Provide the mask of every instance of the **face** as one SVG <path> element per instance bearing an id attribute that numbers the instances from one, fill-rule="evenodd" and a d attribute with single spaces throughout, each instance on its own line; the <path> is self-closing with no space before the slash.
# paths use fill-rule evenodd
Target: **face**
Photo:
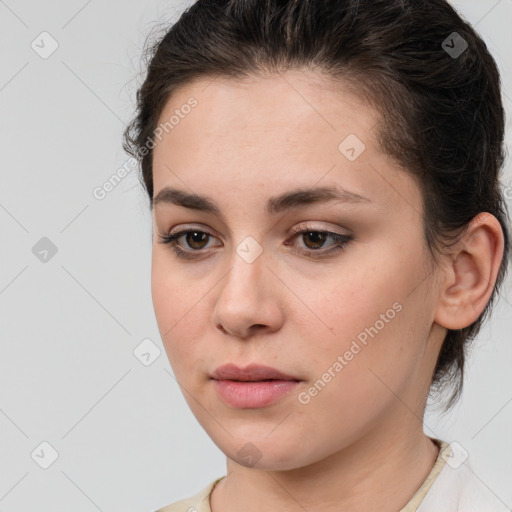
<path id="1" fill-rule="evenodd" d="M 158 326 L 173 371 L 191 410 L 210 437 L 228 457 L 239 464 L 269 469 L 290 469 L 308 466 L 376 433 L 392 432 L 398 422 L 418 423 L 439 347 L 433 339 L 441 334 L 433 328 L 436 303 L 435 273 L 431 267 L 424 239 L 420 190 L 413 178 L 381 151 L 376 139 L 377 113 L 346 88 L 310 71 L 291 71 L 241 82 L 217 78 L 186 85 L 170 98 L 159 120 L 163 125 L 174 115 L 173 127 L 156 140 L 153 157 L 154 204 L 153 211 L 152 297 Z M 243 369 L 252 364 L 266 365 L 293 377 L 294 381 L 252 384 L 213 380 L 214 370 L 229 362 Z M 169 193 L 168 187 L 178 190 L 182 195 Z M 171 243 L 164 237 L 179 234 Z"/>

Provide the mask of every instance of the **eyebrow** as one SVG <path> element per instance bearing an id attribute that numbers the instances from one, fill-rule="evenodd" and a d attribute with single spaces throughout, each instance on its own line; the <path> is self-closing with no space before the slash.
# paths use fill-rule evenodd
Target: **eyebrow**
<path id="1" fill-rule="evenodd" d="M 269 198 L 266 204 L 266 211 L 270 214 L 276 214 L 290 209 L 312 204 L 336 200 L 342 202 L 356 203 L 373 202 L 372 200 L 340 187 L 330 186 L 325 187 L 307 188 L 300 188 L 283 193 Z M 163 187 L 151 201 L 151 208 L 158 204 L 164 203 L 169 204 L 174 204 L 183 207 L 222 216 L 220 207 L 211 199 L 205 196 L 187 192 L 171 187 Z"/>

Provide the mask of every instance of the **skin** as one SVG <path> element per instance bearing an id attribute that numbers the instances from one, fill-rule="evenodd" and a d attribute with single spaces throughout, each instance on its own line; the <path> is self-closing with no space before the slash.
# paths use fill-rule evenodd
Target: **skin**
<path id="1" fill-rule="evenodd" d="M 189 83 L 169 97 L 160 119 L 163 123 L 193 95 L 199 104 L 155 145 L 153 159 L 154 198 L 167 185 L 208 197 L 219 205 L 222 216 L 161 202 L 153 207 L 152 297 L 158 326 L 171 365 L 186 400 L 198 421 L 227 458 L 227 477 L 217 484 L 209 501 L 213 512 L 255 511 L 399 510 L 408 502 L 426 478 L 439 452 L 423 431 L 422 419 L 436 359 L 447 329 L 463 328 L 476 319 L 490 298 L 503 251 L 503 236 L 498 221 L 486 212 L 474 219 L 465 237 L 437 265 L 433 265 L 424 241 L 421 197 L 417 182 L 379 148 L 375 130 L 378 114 L 346 87 L 312 71 L 292 70 L 243 80 L 211 78 Z M 296 390 L 270 406 L 257 409 L 235 409 L 220 400 L 209 377 L 217 367 L 229 361 L 243 367 L 252 362 L 266 364 L 302 379 Z M 362 202 L 323 201 L 276 214 L 266 213 L 264 206 L 268 198 L 297 188 L 336 185 L 370 199 Z M 356 336 L 371 326 L 397 302 L 402 308 L 306 405 L 298 401 L 298 393 L 307 391 L 350 347 Z M 323 230 L 354 236 L 340 251 L 312 259 L 304 253 L 326 252 L 336 244 L 329 236 L 324 241 L 292 232 L 307 220 L 308 231 Z M 201 256 L 189 260 L 178 258 L 169 244 L 160 243 L 160 234 L 183 229 L 198 230 L 211 234 L 204 240 L 182 236 L 178 242 L 182 249 Z M 337 147 L 350 134 L 355 134 L 367 146 L 357 159 L 350 162 Z M 249 235 L 264 249 L 251 264 L 237 254 L 236 248 Z M 252 463 L 236 454 L 249 441 L 260 458 Z"/>

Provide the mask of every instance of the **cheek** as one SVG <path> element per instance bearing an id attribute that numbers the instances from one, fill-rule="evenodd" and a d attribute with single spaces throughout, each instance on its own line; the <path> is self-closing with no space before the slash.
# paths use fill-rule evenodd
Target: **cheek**
<path id="1" fill-rule="evenodd" d="M 179 269 L 178 265 L 173 263 L 172 256 L 167 253 L 167 248 L 154 247 L 152 256 L 151 275 L 151 291 L 155 313 L 159 327 L 170 334 L 174 331 L 188 314 L 193 314 L 194 304 L 198 302 L 202 295 L 198 289 L 199 281 L 192 281 L 186 272 Z"/>
<path id="2" fill-rule="evenodd" d="M 202 361 L 208 356 L 201 347 L 201 342 L 204 338 L 204 334 L 209 327 L 210 317 L 209 311 L 204 308 L 210 308 L 208 291 L 214 286 L 215 282 L 201 276 L 193 280 L 187 272 L 177 271 L 177 266 L 172 263 L 164 251 L 159 252 L 155 249 L 152 256 L 151 279 L 151 291 L 154 311 L 161 337 L 168 359 L 178 381 L 187 384 L 197 372 L 198 366 L 202 368 Z"/>
<path id="3" fill-rule="evenodd" d="M 153 250 L 151 273 L 151 294 L 156 318 L 163 341 L 165 342 L 166 334 L 184 313 L 180 311 L 180 303 L 177 299 L 177 280 L 172 277 L 172 273 L 167 268 L 165 264 L 165 259 L 161 257 L 156 249 Z"/>
<path id="4" fill-rule="evenodd" d="M 315 283 L 315 287 L 308 283 L 299 289 L 297 295 L 304 298 L 294 311 L 302 311 L 296 318 L 301 328 L 311 332 L 315 329 L 324 349 L 331 347 L 337 350 L 348 349 L 352 340 L 358 338 L 364 342 L 366 332 L 377 323 L 378 332 L 383 331 L 396 316 L 401 304 L 394 304 L 401 301 L 403 296 L 400 285 L 389 270 L 375 268 L 373 259 L 366 267 L 364 261 L 359 260 L 359 264 L 352 266 L 350 273 L 340 273 L 337 277 L 335 271 Z M 384 314 L 384 321 L 380 318 Z"/>
<path id="5" fill-rule="evenodd" d="M 339 319 L 335 325 L 337 336 L 327 334 L 315 341 L 315 349 L 305 353 L 311 365 L 310 379 L 297 401 L 307 430 L 320 429 L 319 437 L 332 438 L 332 432 L 336 432 L 336 438 L 345 442 L 355 439 L 372 426 L 387 410 L 395 405 L 399 406 L 398 395 L 407 403 L 406 393 L 410 386 L 410 378 L 416 373 L 421 352 L 420 344 L 414 341 L 415 332 L 408 329 L 415 326 L 405 305 L 400 309 L 400 303 L 388 309 L 385 301 L 384 307 L 373 309 L 367 315 L 363 309 L 352 306 L 345 308 L 346 317 Z M 385 320 L 375 317 L 375 312 L 383 313 Z M 320 427 L 318 418 L 322 418 Z"/>
<path id="6" fill-rule="evenodd" d="M 318 378 L 331 368 L 341 355 L 343 370 L 337 364 L 338 372 L 332 371 L 345 377 L 332 380 L 351 382 L 360 379 L 361 371 L 369 375 L 370 383 L 378 378 L 369 371 L 384 376 L 392 384 L 399 385 L 401 379 L 415 369 L 423 351 L 430 325 L 431 304 L 424 289 L 429 286 L 423 259 L 419 249 L 413 254 L 399 251 L 391 245 L 379 247 L 379 257 L 373 254 L 358 255 L 358 264 L 350 265 L 351 273 L 322 281 L 321 293 L 311 293 L 311 287 L 302 290 L 303 296 L 308 298 L 307 305 L 314 314 L 300 315 L 297 321 L 300 325 L 300 332 L 309 333 L 306 338 L 314 341 L 314 351 L 310 350 L 312 363 Z M 358 385 L 358 390 L 362 391 L 366 387 Z M 345 371 L 350 366 L 355 370 Z"/>
<path id="7" fill-rule="evenodd" d="M 168 258 L 155 249 L 152 256 L 151 279 L 151 292 L 154 311 L 161 338 L 172 367 L 176 359 L 180 357 L 180 346 L 188 342 L 193 342 L 193 336 L 190 331 L 194 324 L 190 322 L 190 318 L 194 313 L 194 302 L 198 302 L 198 293 L 194 295 L 190 289 L 175 270 L 169 263 Z M 185 333 L 189 339 L 184 338 Z"/>

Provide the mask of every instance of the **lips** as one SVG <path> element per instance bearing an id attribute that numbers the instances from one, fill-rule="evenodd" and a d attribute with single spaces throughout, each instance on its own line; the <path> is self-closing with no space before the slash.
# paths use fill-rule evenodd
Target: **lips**
<path id="1" fill-rule="evenodd" d="M 268 366 L 256 364 L 252 364 L 244 368 L 241 368 L 232 363 L 228 363 L 217 368 L 212 374 L 212 378 L 216 380 L 226 380 L 252 382 L 273 380 L 286 381 L 301 381 L 297 377 L 290 375 Z"/>
<path id="2" fill-rule="evenodd" d="M 252 409 L 265 408 L 290 395 L 295 388 L 299 385 L 300 379 L 268 366 L 254 364 L 241 368 L 232 363 L 228 363 L 217 368 L 212 375 L 213 385 L 219 396 L 226 404 L 233 408 L 240 409 Z"/>

